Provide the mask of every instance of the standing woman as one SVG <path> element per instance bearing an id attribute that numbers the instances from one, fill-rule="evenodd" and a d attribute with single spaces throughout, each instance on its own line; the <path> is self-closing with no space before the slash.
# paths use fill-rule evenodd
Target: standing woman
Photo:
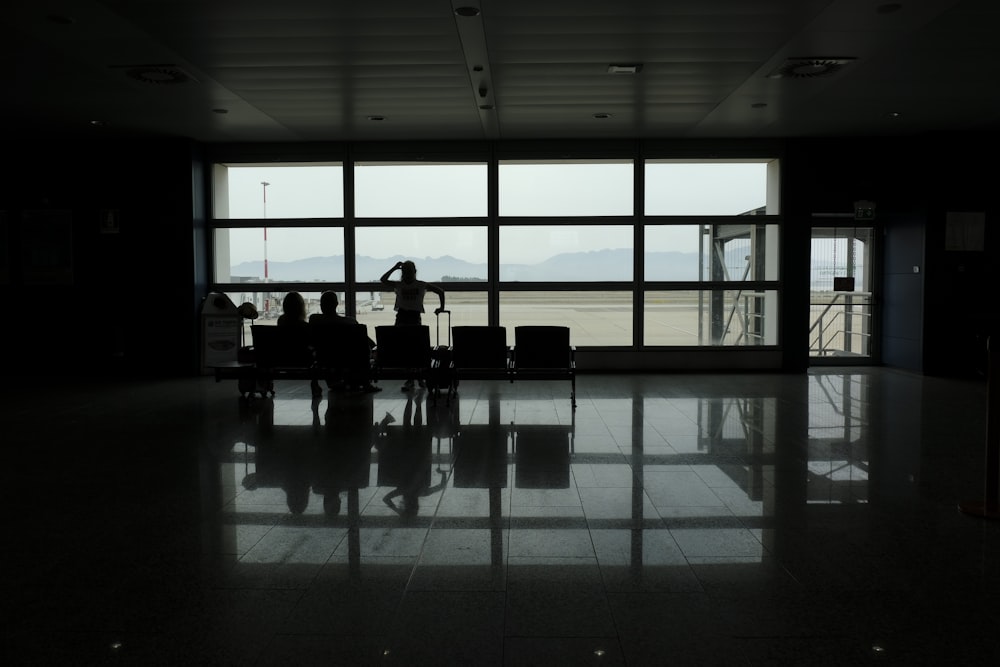
<path id="1" fill-rule="evenodd" d="M 417 279 L 417 270 L 413 261 L 408 260 L 397 263 L 381 276 L 381 284 L 392 285 L 395 293 L 395 322 L 396 326 L 413 325 L 418 325 L 422 324 L 421 315 L 424 311 L 423 303 L 426 292 L 430 291 L 438 295 L 440 302 L 440 307 L 434 310 L 435 314 L 445 310 L 445 294 L 443 289 L 434 284 L 425 282 Z M 396 270 L 401 270 L 400 280 L 396 281 L 391 280 L 389 276 Z"/>
<path id="2" fill-rule="evenodd" d="M 442 288 L 431 283 L 427 283 L 416 278 L 417 270 L 413 260 L 398 262 L 381 276 L 381 283 L 392 286 L 395 293 L 395 326 L 418 326 L 422 324 L 423 303 L 425 295 L 429 291 L 438 295 L 441 304 L 434 312 L 438 314 L 445 309 L 445 294 Z M 402 388 L 404 392 L 412 389 L 414 382 L 412 378 L 406 380 Z M 390 275 L 397 270 L 401 270 L 400 280 L 396 281 L 390 279 Z M 424 387 L 424 381 L 420 380 L 420 386 Z"/>

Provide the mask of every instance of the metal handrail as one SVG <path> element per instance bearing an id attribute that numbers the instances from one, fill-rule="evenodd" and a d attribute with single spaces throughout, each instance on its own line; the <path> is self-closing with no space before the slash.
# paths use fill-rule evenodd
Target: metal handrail
<path id="1" fill-rule="evenodd" d="M 872 292 L 840 292 L 834 293 L 833 299 L 826 305 L 809 328 L 810 342 L 809 346 L 810 350 L 816 350 L 819 355 L 827 354 L 828 350 L 824 342 L 824 334 L 835 325 L 837 316 L 846 317 L 846 313 L 838 311 L 832 320 L 826 320 L 826 316 L 834 306 L 838 304 L 842 297 L 870 297 Z M 851 331 L 850 335 L 871 337 L 870 333 Z M 818 336 L 813 340 L 812 334 L 818 328 Z M 870 318 L 872 314 L 868 313 L 863 316 Z M 842 329 L 838 333 L 848 333 Z M 836 336 L 830 336 L 831 340 Z"/>

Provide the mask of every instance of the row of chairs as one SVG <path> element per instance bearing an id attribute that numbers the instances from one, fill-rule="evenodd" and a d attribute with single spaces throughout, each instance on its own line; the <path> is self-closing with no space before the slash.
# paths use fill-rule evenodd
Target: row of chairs
<path id="1" fill-rule="evenodd" d="M 372 349 L 365 325 L 353 324 L 323 326 L 311 324 L 307 327 L 287 327 L 271 325 L 251 325 L 253 348 L 252 376 L 241 388 L 241 393 L 257 393 L 274 395 L 274 381 L 281 379 L 305 379 L 323 382 L 366 385 L 372 381 Z"/>
<path id="2" fill-rule="evenodd" d="M 576 407 L 576 372 L 575 349 L 570 343 L 570 330 L 564 326 L 523 325 L 514 328 L 514 346 L 508 345 L 506 326 L 454 326 L 450 345 L 432 345 L 428 325 L 405 327 L 382 325 L 375 327 L 375 347 L 371 347 L 366 325 L 332 325 L 318 331 L 266 325 L 252 325 L 255 379 L 259 391 L 274 393 L 273 381 L 282 378 L 304 378 L 362 384 L 388 379 L 421 379 L 435 397 L 443 392 L 448 398 L 455 396 L 461 380 L 568 380 L 572 407 Z"/>
<path id="3" fill-rule="evenodd" d="M 502 326 L 457 326 L 452 328 L 452 345 L 450 351 L 449 381 L 450 395 L 454 395 L 461 381 L 469 379 L 479 380 L 504 379 L 511 381 L 520 380 L 569 380 L 571 388 L 571 405 L 576 408 L 576 370 L 575 347 L 571 345 L 569 328 L 565 326 L 541 325 L 523 325 L 514 327 L 514 346 L 508 346 L 506 328 Z"/>

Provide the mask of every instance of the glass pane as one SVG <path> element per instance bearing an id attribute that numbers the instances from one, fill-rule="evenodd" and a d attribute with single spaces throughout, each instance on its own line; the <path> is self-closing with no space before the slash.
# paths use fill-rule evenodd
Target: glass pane
<path id="1" fill-rule="evenodd" d="M 814 228 L 812 233 L 810 286 L 813 291 L 856 291 L 867 292 L 871 291 L 870 263 L 869 258 L 873 228 Z M 853 287 L 845 290 L 842 282 L 834 283 L 834 278 L 853 278 Z"/>
<path id="2" fill-rule="evenodd" d="M 446 290 L 446 307 L 451 313 L 451 326 L 476 325 L 488 325 L 487 292 L 459 292 Z M 394 306 L 394 295 L 392 291 L 383 291 L 369 292 L 357 293 L 358 312 L 357 317 L 359 322 L 367 324 L 372 332 L 374 326 L 394 324 L 395 317 Z M 446 313 L 436 317 L 433 311 L 438 303 L 436 295 L 430 295 L 425 301 L 426 310 L 421 321 L 431 327 L 431 341 L 441 340 L 441 344 L 447 344 L 449 333 L 448 329 L 449 321 Z"/>
<path id="3" fill-rule="evenodd" d="M 485 227 L 364 227 L 356 229 L 356 245 L 357 281 L 362 282 L 377 282 L 382 275 L 398 261 L 411 259 L 416 263 L 419 279 L 430 282 L 452 281 L 475 282 L 485 282 L 487 278 L 487 232 Z M 398 279 L 398 273 L 393 278 Z"/>
<path id="4" fill-rule="evenodd" d="M 767 201 L 767 162 L 729 162 L 721 161 L 705 162 L 663 161 L 647 160 L 645 164 L 645 194 L 644 211 L 646 215 L 744 215 L 764 212 Z"/>
<path id="5" fill-rule="evenodd" d="M 344 247 L 344 233 L 341 227 L 323 228 L 236 228 L 215 230 L 215 266 L 217 282 L 275 282 L 284 281 L 307 282 L 341 282 L 345 280 Z"/>
<path id="6" fill-rule="evenodd" d="M 633 161 L 541 162 L 501 161 L 499 165 L 499 212 L 501 216 L 592 216 L 633 215 Z"/>
<path id="7" fill-rule="evenodd" d="M 564 226 L 503 226 L 500 230 L 500 281 L 633 281 L 633 227 L 621 225 Z"/>
<path id="8" fill-rule="evenodd" d="M 778 280 L 778 225 L 740 223 L 719 225 L 646 225 L 645 230 L 645 280 L 650 281 L 685 281 L 692 280 L 735 281 Z"/>
<path id="9" fill-rule="evenodd" d="M 817 227 L 812 230 L 810 273 L 810 328 L 809 333 L 810 355 L 814 357 L 853 356 L 870 356 L 872 328 L 872 291 L 871 260 L 873 227 L 854 227 L 834 228 Z"/>
<path id="10" fill-rule="evenodd" d="M 646 346 L 709 346 L 713 345 L 734 346 L 776 345 L 778 324 L 777 307 L 777 291 L 735 290 L 679 290 L 646 292 L 644 302 L 644 341 Z"/>
<path id="11" fill-rule="evenodd" d="M 343 167 L 339 164 L 287 164 L 249 165 L 216 165 L 213 175 L 214 183 L 214 219 L 243 219 L 266 218 L 278 219 L 344 217 L 343 182 Z"/>
<path id="12" fill-rule="evenodd" d="M 500 292 L 500 323 L 506 327 L 509 345 L 514 343 L 514 327 L 521 325 L 554 325 L 569 326 L 571 344 L 575 346 L 631 346 L 633 341 L 633 327 L 632 323 L 633 305 L 632 293 L 627 291 L 557 292 L 507 292 Z"/>
<path id="13" fill-rule="evenodd" d="M 357 217 L 411 218 L 416 217 L 485 217 L 488 212 L 487 181 L 487 168 L 485 163 L 464 164 L 370 164 L 358 163 L 355 169 L 355 209 Z"/>
<path id="14" fill-rule="evenodd" d="M 702 274 L 707 275 L 709 241 L 703 230 L 707 232 L 709 227 L 701 225 L 646 225 L 644 233 L 645 252 L 644 259 L 645 281 L 696 281 L 702 279 Z"/>

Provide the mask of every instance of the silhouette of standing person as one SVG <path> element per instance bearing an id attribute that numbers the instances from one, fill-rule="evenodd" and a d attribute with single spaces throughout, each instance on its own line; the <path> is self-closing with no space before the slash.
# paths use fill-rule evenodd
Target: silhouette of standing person
<path id="1" fill-rule="evenodd" d="M 422 281 L 417 279 L 417 270 L 414 262 L 410 260 L 398 262 L 380 277 L 381 283 L 392 286 L 395 293 L 395 326 L 418 326 L 422 324 L 422 315 L 425 311 L 423 303 L 425 295 L 429 291 L 438 295 L 441 306 L 433 311 L 437 314 L 445 310 L 445 294 L 443 289 L 436 285 Z M 414 382 L 412 378 L 404 383 L 402 390 L 407 391 L 412 389 Z M 400 270 L 401 274 L 400 280 L 391 280 L 390 276 L 395 270 Z M 425 386 L 421 379 L 420 385 Z"/>

